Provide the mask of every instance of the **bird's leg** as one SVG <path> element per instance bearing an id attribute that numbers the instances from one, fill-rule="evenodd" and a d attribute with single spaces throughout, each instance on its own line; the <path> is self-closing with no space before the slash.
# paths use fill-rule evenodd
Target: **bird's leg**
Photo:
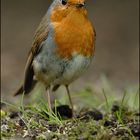
<path id="1" fill-rule="evenodd" d="M 49 111 L 52 112 L 51 104 L 50 91 L 50 87 L 49 87 L 45 90 L 47 90 L 47 95 L 48 107 Z"/>
<path id="2" fill-rule="evenodd" d="M 70 104 L 72 109 L 72 113 L 74 113 L 73 105 L 70 93 L 68 86 L 67 84 L 66 87 L 66 88 L 69 99 Z"/>

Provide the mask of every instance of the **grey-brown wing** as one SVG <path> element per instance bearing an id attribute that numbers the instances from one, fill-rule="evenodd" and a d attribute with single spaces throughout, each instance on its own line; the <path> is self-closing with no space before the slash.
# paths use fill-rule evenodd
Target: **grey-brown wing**
<path id="1" fill-rule="evenodd" d="M 36 82 L 36 81 L 33 80 L 34 74 L 34 72 L 32 64 L 33 61 L 35 56 L 38 54 L 40 48 L 40 44 L 47 38 L 49 32 L 48 25 L 47 17 L 45 16 L 42 20 L 39 26 L 36 31 L 33 44 L 31 50 L 29 52 L 28 57 L 25 68 L 24 79 L 23 84 L 21 86 L 14 95 L 22 94 L 24 92 L 26 94 L 30 92 L 34 86 Z"/>

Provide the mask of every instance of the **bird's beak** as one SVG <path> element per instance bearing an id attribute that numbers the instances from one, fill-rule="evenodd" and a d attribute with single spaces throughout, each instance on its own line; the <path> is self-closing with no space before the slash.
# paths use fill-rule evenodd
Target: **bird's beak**
<path id="1" fill-rule="evenodd" d="M 85 2 L 81 2 L 83 3 L 77 3 L 76 6 L 77 8 L 81 8 L 85 6 Z"/>

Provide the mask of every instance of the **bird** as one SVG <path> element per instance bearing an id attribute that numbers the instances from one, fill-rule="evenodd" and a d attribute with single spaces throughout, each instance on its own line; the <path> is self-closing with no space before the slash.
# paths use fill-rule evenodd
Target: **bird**
<path id="1" fill-rule="evenodd" d="M 69 85 L 74 81 L 80 77 L 88 68 L 90 66 L 95 53 L 95 47 L 96 33 L 93 25 L 89 19 L 87 10 L 85 0 L 53 0 L 53 1 L 45 15 L 42 19 L 35 33 L 32 45 L 28 55 L 27 61 L 25 66 L 24 77 L 23 82 L 19 89 L 15 92 L 15 96 L 23 93 L 26 94 L 30 93 L 36 85 L 39 82 L 43 84 L 45 88 L 47 93 L 48 105 L 51 111 L 50 92 L 55 91 L 62 85 L 66 87 L 66 90 L 72 110 L 73 112 L 73 105 L 72 100 L 70 94 Z"/>

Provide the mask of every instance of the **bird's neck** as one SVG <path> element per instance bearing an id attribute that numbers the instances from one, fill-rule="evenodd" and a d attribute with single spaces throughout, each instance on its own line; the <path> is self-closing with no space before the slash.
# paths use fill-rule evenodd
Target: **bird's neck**
<path id="1" fill-rule="evenodd" d="M 83 18 L 87 17 L 87 13 L 86 9 L 83 8 L 79 9 L 78 9 L 74 7 L 63 8 L 58 6 L 58 7 L 51 9 L 51 14 L 50 18 L 52 22 L 60 23 L 61 22 L 65 22 L 63 21 L 68 20 L 75 21 L 75 22 L 79 20 L 80 22 L 82 17 Z"/>

